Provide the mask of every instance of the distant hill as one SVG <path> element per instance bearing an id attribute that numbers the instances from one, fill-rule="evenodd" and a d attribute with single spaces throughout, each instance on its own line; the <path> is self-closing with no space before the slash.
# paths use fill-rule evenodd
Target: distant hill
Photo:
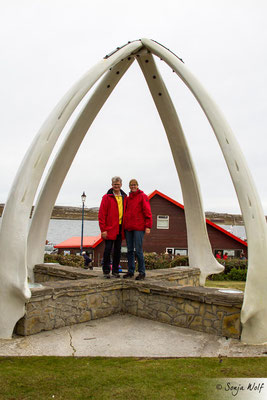
<path id="1" fill-rule="evenodd" d="M 242 225 L 244 224 L 242 215 L 237 214 L 233 214 L 212 212 L 209 211 L 204 214 L 209 220 L 217 224 L 232 225 Z M 82 220 L 82 211 L 81 207 L 59 206 L 55 206 L 53 210 L 51 218 L 54 219 L 61 219 L 78 220 Z M 85 208 L 84 212 L 86 220 L 98 220 L 98 215 L 99 207 L 94 207 L 92 208 Z M 4 204 L 0 204 L 0 216 L 2 215 Z"/>
<path id="2" fill-rule="evenodd" d="M 231 225 L 244 225 L 243 216 L 238 214 L 236 214 L 220 213 L 207 211 L 205 214 L 206 218 L 208 219 L 214 223 L 218 224 Z"/>
<path id="3" fill-rule="evenodd" d="M 51 218 L 54 219 L 62 219 L 81 220 L 82 218 L 82 208 L 80 207 L 73 207 L 59 206 L 55 206 L 53 210 Z M 84 213 L 84 218 L 87 220 L 97 220 L 98 218 L 98 212 L 99 208 L 98 207 L 90 208 L 86 208 L 85 206 Z"/>
<path id="4" fill-rule="evenodd" d="M 82 208 L 80 207 L 58 206 L 55 206 L 53 210 L 51 218 L 54 219 L 62 219 L 77 220 L 81 220 L 82 218 Z M 88 208 L 85 207 L 84 212 L 84 216 L 85 220 L 97 220 L 98 218 L 98 212 L 99 208 L 98 207 Z M 4 208 L 4 204 L 0 204 L 0 216 L 2 216 L 3 208 Z M 32 211 L 32 213 L 34 208 L 33 206 Z"/>

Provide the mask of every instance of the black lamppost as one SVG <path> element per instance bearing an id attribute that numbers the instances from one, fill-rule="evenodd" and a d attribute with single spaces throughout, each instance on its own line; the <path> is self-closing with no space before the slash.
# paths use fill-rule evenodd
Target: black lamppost
<path id="1" fill-rule="evenodd" d="M 82 196 L 81 194 L 82 204 L 82 221 L 81 238 L 81 249 L 80 254 L 82 254 L 83 250 L 83 238 L 84 222 L 84 205 L 86 198 L 85 192 L 83 192 Z"/>

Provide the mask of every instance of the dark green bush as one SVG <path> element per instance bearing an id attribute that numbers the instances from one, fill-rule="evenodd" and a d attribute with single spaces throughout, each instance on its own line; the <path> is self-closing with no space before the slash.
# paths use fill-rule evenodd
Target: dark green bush
<path id="1" fill-rule="evenodd" d="M 177 256 L 170 262 L 170 266 L 171 268 L 179 266 L 188 266 L 189 264 L 188 256 Z"/>
<path id="2" fill-rule="evenodd" d="M 210 275 L 207 279 L 209 280 L 218 281 L 223 281 L 228 280 L 227 277 L 227 275 L 222 272 L 222 273 Z"/>
<path id="3" fill-rule="evenodd" d="M 233 268 L 232 269 L 228 274 L 228 276 L 227 274 L 228 280 L 237 281 L 246 281 L 247 269 Z"/>
<path id="4" fill-rule="evenodd" d="M 64 265 L 76 267 L 84 267 L 84 259 L 82 256 L 76 255 L 71 255 L 51 254 L 45 254 L 44 257 L 44 262 L 49 263 L 53 262 L 54 263 L 59 263 L 60 265 Z"/>
<path id="5" fill-rule="evenodd" d="M 221 259 L 222 260 L 216 260 L 220 263 L 225 266 L 225 268 L 224 273 L 227 274 L 231 271 L 232 268 L 246 269 L 247 267 L 247 260 L 241 260 L 237 258 L 232 258 L 234 259 L 229 259 L 225 260 Z"/>
<path id="6" fill-rule="evenodd" d="M 220 281 L 227 280 L 242 281 L 246 281 L 247 269 L 247 260 L 234 259 L 230 259 L 228 260 L 218 260 L 219 262 L 225 266 L 225 270 L 222 273 L 218 274 L 214 274 L 208 277 L 209 280 Z"/>

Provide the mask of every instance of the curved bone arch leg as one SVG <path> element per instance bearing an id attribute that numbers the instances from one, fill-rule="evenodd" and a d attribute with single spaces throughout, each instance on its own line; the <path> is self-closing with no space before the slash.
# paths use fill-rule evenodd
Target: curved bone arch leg
<path id="1" fill-rule="evenodd" d="M 207 275 L 222 272 L 224 267 L 216 261 L 213 255 L 207 231 L 199 185 L 187 143 L 183 132 L 182 127 L 171 99 L 151 54 L 148 54 L 137 57 L 138 61 L 143 72 L 161 119 L 167 135 L 181 185 L 185 209 L 187 232 L 188 250 L 190 263 L 190 267 L 197 267 L 201 269 L 200 284 L 204 286 Z"/>
<path id="2" fill-rule="evenodd" d="M 244 301 L 241 313 L 242 331 L 241 340 L 247 343 L 255 344 L 267 342 L 267 322 L 266 293 L 267 271 L 265 263 L 267 255 L 267 235 L 266 222 L 260 200 L 252 178 L 241 150 L 228 124 L 225 120 L 217 106 L 202 86 L 197 80 L 187 69 L 179 59 L 166 49 L 153 41 L 146 39 L 142 39 L 143 44 L 154 54 L 161 58 L 173 69 L 189 88 L 201 106 L 209 121 L 220 146 L 229 170 L 237 195 L 243 217 L 247 235 L 248 245 L 248 270 Z"/>
<path id="3" fill-rule="evenodd" d="M 134 60 L 134 57 L 127 57 L 112 68 L 105 76 L 92 95 L 82 111 L 78 116 L 75 122 L 68 133 L 51 166 L 37 200 L 33 215 L 28 237 L 28 275 L 33 282 L 33 269 L 36 264 L 43 262 L 44 248 L 50 219 L 56 199 L 69 169 L 86 133 L 104 104 L 120 80 Z"/>
<path id="4" fill-rule="evenodd" d="M 143 46 L 139 40 L 131 43 L 117 51 L 109 57 L 102 60 L 81 78 L 67 93 L 52 112 L 39 131 L 23 160 L 14 181 L 7 200 L 2 218 L 0 237 L 0 291 L 1 295 L 0 308 L 0 338 L 10 338 L 16 323 L 25 313 L 25 302 L 30 296 L 30 291 L 27 282 L 27 247 L 28 225 L 32 204 L 47 161 L 61 132 L 69 118 L 87 92 L 102 75 L 122 59 L 130 55 Z"/>

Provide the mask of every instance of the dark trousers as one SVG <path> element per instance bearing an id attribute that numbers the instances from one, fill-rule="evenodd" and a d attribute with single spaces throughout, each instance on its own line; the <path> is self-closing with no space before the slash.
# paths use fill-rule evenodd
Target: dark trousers
<path id="1" fill-rule="evenodd" d="M 112 262 L 112 271 L 113 273 L 117 273 L 119 272 L 119 268 L 121 253 L 121 249 L 122 237 L 120 232 L 115 240 L 105 240 L 105 248 L 103 256 L 103 273 L 105 274 L 109 274 L 110 272 L 110 267 L 111 261 L 110 257 L 111 255 L 112 249 L 113 247 Z"/>

